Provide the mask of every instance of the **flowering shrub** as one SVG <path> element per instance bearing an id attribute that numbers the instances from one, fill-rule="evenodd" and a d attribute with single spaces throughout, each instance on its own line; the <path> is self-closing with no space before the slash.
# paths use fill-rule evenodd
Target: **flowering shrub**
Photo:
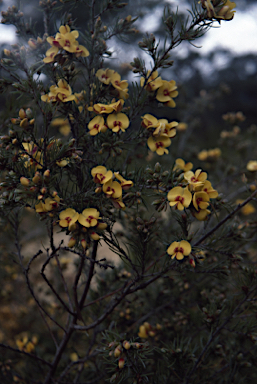
<path id="1" fill-rule="evenodd" d="M 111 37 L 133 35 L 139 32 L 133 26 L 137 19 L 130 16 L 113 20 L 114 12 L 127 6 L 119 0 L 80 2 L 81 11 L 90 13 L 88 30 L 84 31 L 64 10 L 67 4 L 72 8 L 76 2 L 68 0 L 58 2 L 49 0 L 39 2 L 44 16 L 45 32 L 43 36 L 30 35 L 23 20 L 24 16 L 15 6 L 2 13 L 2 22 L 15 25 L 23 42 L 3 51 L 1 89 L 19 96 L 7 115 L 2 113 L 0 156 L 1 183 L 0 196 L 2 251 L 2 282 L 0 320 L 4 317 L 0 333 L 0 375 L 3 383 L 162 383 L 232 383 L 254 382 L 256 378 L 256 272 L 255 221 L 257 152 L 244 155 L 235 166 L 232 153 L 244 139 L 237 124 L 245 120 L 241 112 L 222 116 L 231 131 L 221 131 L 219 146 L 213 149 L 200 148 L 197 135 L 191 134 L 186 108 L 184 112 L 185 121 L 173 121 L 169 112 L 179 107 L 179 87 L 173 78 L 165 79 L 165 68 L 172 67 L 171 52 L 183 41 L 193 42 L 216 22 L 222 23 L 234 19 L 235 3 L 228 0 L 195 1 L 188 19 L 184 21 L 168 8 L 164 9 L 165 41 L 157 41 L 153 34 L 147 34 L 137 45 L 150 56 L 150 64 L 135 56 L 128 69 L 135 77 L 132 84 L 112 67 L 108 45 Z M 49 20 L 59 12 L 64 13 L 58 32 Z M 247 141 L 251 142 L 255 130 L 249 128 Z M 113 25 L 106 26 L 109 14 Z M 32 237 L 34 243 L 25 247 Z"/>

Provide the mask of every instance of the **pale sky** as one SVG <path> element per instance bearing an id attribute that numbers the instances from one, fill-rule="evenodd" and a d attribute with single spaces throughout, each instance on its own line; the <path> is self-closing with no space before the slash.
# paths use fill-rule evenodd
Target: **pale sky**
<path id="1" fill-rule="evenodd" d="M 248 7 L 245 11 L 237 11 L 233 20 L 228 22 L 222 21 L 220 26 L 217 21 L 214 25 L 218 28 L 213 28 L 207 32 L 205 36 L 195 42 L 197 46 L 201 46 L 201 53 L 206 54 L 218 47 L 231 50 L 233 53 L 238 54 L 257 53 L 257 4 Z M 158 25 L 156 17 L 157 15 L 159 20 L 162 16 L 162 8 L 157 8 L 154 15 L 148 14 L 142 19 L 140 21 L 140 29 L 145 32 L 154 32 Z M 10 44 L 15 43 L 15 27 L 8 25 L 0 24 L 0 35 L 1 41 Z M 183 9 L 187 8 L 186 4 L 186 0 L 169 0 L 174 4 L 178 3 Z M 183 45 L 178 48 L 183 55 Z"/>

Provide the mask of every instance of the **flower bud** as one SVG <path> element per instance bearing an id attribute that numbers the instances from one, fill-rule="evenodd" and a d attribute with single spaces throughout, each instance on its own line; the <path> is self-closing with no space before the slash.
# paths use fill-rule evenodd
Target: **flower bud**
<path id="1" fill-rule="evenodd" d="M 41 176 L 39 172 L 36 172 L 34 178 L 33 176 L 32 180 L 34 184 L 39 184 L 41 181 Z"/>
<path id="2" fill-rule="evenodd" d="M 83 248 L 84 249 L 88 248 L 87 247 L 87 243 L 85 239 L 82 239 L 81 241 L 81 245 Z"/>
<path id="3" fill-rule="evenodd" d="M 118 362 L 118 365 L 119 369 L 123 369 L 123 368 L 125 364 L 125 362 L 124 358 L 120 358 Z"/>
<path id="4" fill-rule="evenodd" d="M 74 247 L 76 243 L 76 239 L 73 237 L 71 237 L 68 243 L 68 247 L 70 248 Z"/>
<path id="5" fill-rule="evenodd" d="M 120 345 L 116 347 L 114 351 L 114 355 L 115 357 L 119 357 L 121 354 L 121 346 Z"/>
<path id="6" fill-rule="evenodd" d="M 26 114 L 24 110 L 25 109 L 20 109 L 19 112 L 19 116 L 21 119 L 25 119 L 26 118 Z"/>
<path id="7" fill-rule="evenodd" d="M 30 183 L 30 181 L 25 177 L 21 177 L 20 180 L 20 182 L 23 186 L 28 187 Z"/>
<path id="8" fill-rule="evenodd" d="M 96 232 L 92 232 L 91 231 L 90 236 L 93 240 L 99 240 L 100 238 L 100 237 Z"/>
<path id="9" fill-rule="evenodd" d="M 125 340 L 123 343 L 123 347 L 127 350 L 130 349 L 131 345 L 128 341 Z"/>
<path id="10" fill-rule="evenodd" d="M 97 229 L 101 230 L 105 230 L 107 228 L 107 224 L 105 223 L 98 223 L 97 225 Z"/>

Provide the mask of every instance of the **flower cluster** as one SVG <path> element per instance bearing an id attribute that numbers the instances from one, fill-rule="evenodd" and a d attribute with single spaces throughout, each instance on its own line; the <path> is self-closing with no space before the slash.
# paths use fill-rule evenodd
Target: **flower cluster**
<path id="1" fill-rule="evenodd" d="M 181 211 L 186 208 L 190 207 L 192 213 L 199 221 L 205 220 L 210 211 L 207 209 L 209 205 L 210 198 L 215 198 L 218 196 L 218 192 L 214 190 L 211 184 L 207 179 L 207 173 L 202 171 L 201 169 L 198 169 L 194 172 L 190 170 L 192 167 L 192 163 L 185 164 L 185 163 L 181 158 L 176 160 L 175 170 L 180 170 L 185 171 L 182 173 L 183 179 L 181 185 L 175 187 L 171 189 L 168 193 L 167 197 L 169 201 L 170 206 L 174 207 Z"/>
<path id="2" fill-rule="evenodd" d="M 144 343 L 132 342 L 130 342 L 126 340 L 125 340 L 121 342 L 114 341 L 110 343 L 109 343 L 108 347 L 111 349 L 109 353 L 109 356 L 118 359 L 117 364 L 118 362 L 118 367 L 119 369 L 123 369 L 125 365 L 126 355 L 128 350 L 132 348 L 136 350 L 140 350 L 144 347 Z"/>
<path id="3" fill-rule="evenodd" d="M 26 334 L 21 339 L 17 339 L 16 342 L 16 344 L 19 350 L 24 352 L 29 353 L 33 352 L 38 342 L 38 340 L 37 336 L 33 336 L 31 340 L 31 342 Z"/>
<path id="4" fill-rule="evenodd" d="M 141 338 L 145 339 L 149 337 L 149 336 L 152 337 L 156 336 L 157 331 L 161 330 L 162 328 L 163 327 L 159 324 L 155 324 L 157 325 L 155 327 L 151 326 L 148 322 L 144 322 L 139 328 L 138 336 Z"/>
<path id="5" fill-rule="evenodd" d="M 221 155 L 221 150 L 218 148 L 213 148 L 215 149 L 206 150 L 202 150 L 202 151 L 198 153 L 198 159 L 202 161 L 214 161 L 218 159 Z"/>
<path id="6" fill-rule="evenodd" d="M 91 174 L 95 183 L 103 186 L 97 186 L 96 192 L 99 193 L 102 191 L 104 192 L 106 196 L 112 200 L 113 204 L 116 208 L 120 208 L 124 209 L 125 205 L 122 200 L 122 191 L 128 189 L 133 186 L 133 181 L 124 179 L 118 172 L 113 172 L 107 169 L 103 166 L 97 166 L 91 170 Z M 113 180 L 115 176 L 118 181 Z"/>
<path id="7" fill-rule="evenodd" d="M 158 71 L 153 71 L 152 73 L 148 70 L 146 79 L 147 78 L 148 78 L 145 85 L 145 79 L 143 76 L 140 80 L 140 83 L 142 87 L 144 86 L 147 91 L 150 92 L 156 92 L 156 99 L 160 102 L 164 104 L 166 106 L 174 108 L 176 104 L 173 99 L 177 97 L 178 93 L 176 83 L 174 80 L 168 81 L 164 80 L 159 76 L 158 75 Z"/>
<path id="8" fill-rule="evenodd" d="M 107 69 L 100 69 L 96 72 L 96 76 L 100 82 L 108 86 L 112 87 L 111 93 L 113 91 L 115 95 L 119 98 L 124 100 L 128 98 L 129 97 L 128 92 L 128 82 L 125 80 L 121 80 L 121 77 L 119 73 L 111 69 L 105 68 Z"/>
<path id="9" fill-rule="evenodd" d="M 30 126 L 33 127 L 35 120 L 33 117 L 32 110 L 29 108 L 28 107 L 25 111 L 22 107 L 19 111 L 19 117 L 17 118 L 13 118 L 11 119 L 11 123 L 15 125 L 18 125 L 23 128 L 26 128 Z"/>
<path id="10" fill-rule="evenodd" d="M 100 213 L 97 209 L 93 208 L 87 208 L 82 211 L 82 213 L 78 213 L 75 209 L 71 208 L 67 208 L 59 213 L 59 223 L 60 227 L 65 228 L 70 232 L 72 232 L 72 236 L 68 244 L 70 248 L 74 247 L 80 239 L 80 243 L 83 249 L 86 249 L 91 239 L 95 240 L 99 240 L 100 238 L 99 234 L 95 231 L 101 231 L 107 228 L 107 224 L 101 221 Z M 87 234 L 87 242 L 85 237 Z"/>
<path id="11" fill-rule="evenodd" d="M 93 107 L 89 107 L 88 110 L 96 113 L 97 115 L 88 123 L 89 135 L 94 136 L 101 132 L 105 132 L 109 127 L 112 131 L 116 133 L 120 131 L 124 132 L 128 128 L 130 123 L 129 119 L 126 114 L 121 112 L 124 103 L 124 99 L 120 99 L 109 104 L 103 104 L 99 103 L 94 105 Z M 105 123 L 104 119 L 103 114 L 107 114 L 108 115 Z"/>
<path id="12" fill-rule="evenodd" d="M 142 118 L 143 120 L 141 124 L 152 134 L 148 139 L 147 144 L 151 151 L 156 153 L 161 156 L 165 153 L 168 154 L 169 152 L 167 148 L 172 144 L 170 138 L 173 138 L 176 134 L 176 127 L 178 123 L 174 121 L 169 123 L 167 119 L 158 119 L 152 115 L 146 113 Z"/>
<path id="13" fill-rule="evenodd" d="M 41 100 L 44 102 L 49 102 L 47 103 L 54 102 L 59 102 L 57 101 L 64 102 L 72 101 L 76 98 L 74 94 L 72 94 L 72 90 L 69 84 L 64 79 L 60 79 L 57 84 L 57 86 L 53 84 L 50 88 L 50 92 L 47 94 L 41 96 Z"/>
<path id="14" fill-rule="evenodd" d="M 23 142 L 22 145 L 26 153 L 22 152 L 21 157 L 24 161 L 25 160 L 24 164 L 25 168 L 33 167 L 35 170 L 40 169 L 43 167 L 43 155 L 38 145 L 37 145 L 33 142 L 27 143 Z"/>
<path id="15" fill-rule="evenodd" d="M 42 60 L 46 63 L 51 63 L 56 61 L 57 54 L 61 55 L 63 51 L 71 54 L 75 54 L 76 57 L 87 57 L 89 54 L 88 50 L 83 46 L 78 43 L 77 39 L 79 35 L 79 32 L 75 30 L 71 32 L 68 25 L 63 26 L 63 25 L 59 27 L 59 32 L 53 37 L 48 36 L 47 41 L 52 47 L 46 51 L 46 57 Z"/>
<path id="16" fill-rule="evenodd" d="M 201 0 L 202 7 L 207 10 L 207 15 L 209 19 L 224 20 L 228 20 L 226 21 L 232 20 L 236 11 L 234 10 L 233 10 L 236 6 L 237 5 L 229 0 L 216 1 L 214 0 Z"/>

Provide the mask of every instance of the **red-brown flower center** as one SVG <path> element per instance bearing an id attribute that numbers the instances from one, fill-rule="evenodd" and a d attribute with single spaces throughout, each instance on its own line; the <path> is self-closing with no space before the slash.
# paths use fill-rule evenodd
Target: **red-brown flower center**
<path id="1" fill-rule="evenodd" d="M 179 253 L 179 252 L 183 254 L 184 250 L 182 247 L 176 247 L 174 250 L 175 253 Z"/>

